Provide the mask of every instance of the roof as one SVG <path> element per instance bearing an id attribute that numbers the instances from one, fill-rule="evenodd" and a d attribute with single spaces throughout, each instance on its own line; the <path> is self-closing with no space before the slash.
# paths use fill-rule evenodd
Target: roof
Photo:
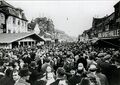
<path id="1" fill-rule="evenodd" d="M 9 7 L 14 8 L 14 6 L 10 5 L 10 4 L 3 0 L 0 0 L 1 4 L 0 2 L 0 7 Z"/>
<path id="2" fill-rule="evenodd" d="M 101 18 L 93 18 L 93 25 L 97 25 L 103 22 L 107 17 L 106 15 L 105 17 Z"/>
<path id="3" fill-rule="evenodd" d="M 45 40 L 36 34 L 34 33 L 1 33 L 0 36 L 0 43 L 11 43 L 22 39 L 30 36 L 32 35 L 36 36 L 33 38 L 37 37 L 35 38 L 40 39 L 44 41 Z"/>
<path id="4" fill-rule="evenodd" d="M 120 1 L 118 2 L 114 5 L 114 7 L 119 5 L 120 3 Z"/>
<path id="5" fill-rule="evenodd" d="M 96 24 L 97 27 L 101 26 L 100 25 L 109 23 L 111 20 L 114 20 L 115 14 L 114 12 L 112 13 L 108 16 L 106 16 L 100 19 L 99 23 Z M 99 19 L 98 18 L 98 20 L 99 20 Z"/>
<path id="6" fill-rule="evenodd" d="M 40 37 L 43 39 L 45 40 L 43 41 L 52 41 L 52 39 L 50 38 L 46 38 L 43 36 Z"/>
<path id="7" fill-rule="evenodd" d="M 5 1 L 3 0 L 1 1 L 0 2 L 0 11 L 7 15 L 9 15 L 14 16 L 23 20 L 27 21 L 27 20 L 24 13 L 22 12 L 23 10 L 19 8 L 16 8 L 11 5 Z M 18 16 L 21 14 L 21 17 Z"/>

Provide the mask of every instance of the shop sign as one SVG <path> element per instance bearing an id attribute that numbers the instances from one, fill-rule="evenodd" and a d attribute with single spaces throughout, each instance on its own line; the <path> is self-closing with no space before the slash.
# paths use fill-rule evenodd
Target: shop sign
<path id="1" fill-rule="evenodd" d="M 120 36 L 120 29 L 116 29 L 118 30 L 114 30 L 105 32 L 98 33 L 98 37 L 101 38 L 116 37 Z"/>

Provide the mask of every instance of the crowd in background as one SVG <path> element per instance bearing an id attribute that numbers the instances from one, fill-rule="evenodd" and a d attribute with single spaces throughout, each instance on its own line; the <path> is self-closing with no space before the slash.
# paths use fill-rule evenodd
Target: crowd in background
<path id="1" fill-rule="evenodd" d="M 103 48 L 95 47 L 90 44 L 86 43 L 61 43 L 57 44 L 45 45 L 40 46 L 28 47 L 23 47 L 12 49 L 0 49 L 0 85 L 120 85 L 120 54 L 119 49 L 111 48 Z"/>

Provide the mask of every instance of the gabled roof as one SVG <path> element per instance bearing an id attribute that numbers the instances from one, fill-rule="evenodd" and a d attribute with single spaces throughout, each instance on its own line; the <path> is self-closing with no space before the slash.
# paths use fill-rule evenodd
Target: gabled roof
<path id="1" fill-rule="evenodd" d="M 1 33 L 0 36 L 0 43 L 11 43 L 22 39 L 33 35 L 38 39 L 42 39 L 40 40 L 44 41 L 42 38 L 34 33 Z"/>
<path id="2" fill-rule="evenodd" d="M 120 3 L 120 1 L 118 2 L 113 6 L 115 7 L 119 5 Z"/>
<path id="3" fill-rule="evenodd" d="M 4 0 L 0 0 L 0 7 L 7 7 L 16 8 L 5 1 Z"/>
<path id="4" fill-rule="evenodd" d="M 16 17 L 21 19 L 27 21 L 26 17 L 26 18 L 24 13 L 22 13 L 23 10 L 19 8 L 15 8 L 15 7 L 13 7 L 12 5 L 9 4 L 10 4 L 4 1 L 4 0 L 0 1 L 0 11 L 4 13 L 7 15 L 15 16 Z M 19 17 L 19 14 L 21 14 L 22 17 Z M 21 13 L 20 13 L 21 12 Z"/>
<path id="5" fill-rule="evenodd" d="M 46 38 L 43 36 L 40 37 L 46 41 L 51 41 L 53 39 L 49 38 Z"/>

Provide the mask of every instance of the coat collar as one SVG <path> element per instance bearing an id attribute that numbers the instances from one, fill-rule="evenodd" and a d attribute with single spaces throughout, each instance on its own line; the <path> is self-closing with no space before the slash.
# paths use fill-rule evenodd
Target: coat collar
<path id="1" fill-rule="evenodd" d="M 18 82 L 18 83 L 22 83 L 26 85 L 31 85 L 24 80 L 25 79 L 20 78 Z"/>

